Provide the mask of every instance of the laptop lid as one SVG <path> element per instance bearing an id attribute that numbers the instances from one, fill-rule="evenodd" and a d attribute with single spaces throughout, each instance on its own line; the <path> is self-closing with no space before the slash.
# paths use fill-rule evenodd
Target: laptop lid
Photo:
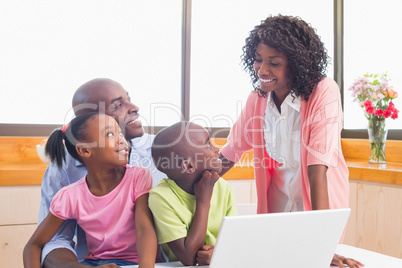
<path id="1" fill-rule="evenodd" d="M 214 268 L 228 267 L 232 268 L 241 267 L 265 268 L 274 267 L 305 267 L 318 268 L 329 267 L 331 261 L 346 225 L 351 209 L 338 209 L 266 214 L 239 216 L 227 216 L 223 218 L 218 235 L 217 240 L 209 267 Z"/>

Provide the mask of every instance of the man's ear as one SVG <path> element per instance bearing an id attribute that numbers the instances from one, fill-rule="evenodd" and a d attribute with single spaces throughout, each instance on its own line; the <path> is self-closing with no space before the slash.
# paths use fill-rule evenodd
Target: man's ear
<path id="1" fill-rule="evenodd" d="M 76 146 L 76 150 L 79 156 L 83 158 L 87 158 L 91 156 L 91 150 L 89 150 L 88 145 L 87 147 L 85 143 L 78 143 Z"/>
<path id="2" fill-rule="evenodd" d="M 181 171 L 182 173 L 186 173 L 191 174 L 195 172 L 195 167 L 193 161 L 192 162 L 191 158 L 187 158 L 189 159 L 184 159 L 181 164 Z"/>

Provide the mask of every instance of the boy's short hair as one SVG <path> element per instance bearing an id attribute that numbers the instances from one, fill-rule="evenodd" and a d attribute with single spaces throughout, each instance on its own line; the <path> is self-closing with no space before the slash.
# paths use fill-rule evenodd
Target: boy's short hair
<path id="1" fill-rule="evenodd" d="M 192 123 L 188 121 L 180 121 L 159 131 L 155 137 L 151 148 L 152 152 L 152 157 L 155 165 L 157 169 L 169 175 L 180 169 L 180 164 L 183 159 L 190 157 L 192 157 L 191 152 L 191 147 L 188 141 L 188 137 L 186 134 Z"/>

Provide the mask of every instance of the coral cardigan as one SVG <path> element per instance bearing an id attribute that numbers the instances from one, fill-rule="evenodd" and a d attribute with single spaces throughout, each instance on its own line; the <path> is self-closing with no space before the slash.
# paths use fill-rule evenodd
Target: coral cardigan
<path id="1" fill-rule="evenodd" d="M 308 101 L 301 101 L 300 120 L 300 150 L 301 174 L 304 210 L 312 210 L 308 169 L 309 165 L 327 165 L 327 180 L 330 209 L 348 207 L 349 191 L 349 185 L 348 181 L 349 173 L 342 152 L 340 134 L 342 127 L 342 110 L 338 85 L 332 79 L 325 77 L 315 87 Z M 265 153 L 265 144 L 263 132 L 263 127 L 267 98 L 261 97 L 255 92 L 251 92 L 237 121 L 231 129 L 227 142 L 221 151 L 222 155 L 233 162 L 239 161 L 244 152 L 254 149 L 254 165 L 258 202 L 257 213 L 268 213 L 268 203 L 267 194 L 275 161 Z"/>

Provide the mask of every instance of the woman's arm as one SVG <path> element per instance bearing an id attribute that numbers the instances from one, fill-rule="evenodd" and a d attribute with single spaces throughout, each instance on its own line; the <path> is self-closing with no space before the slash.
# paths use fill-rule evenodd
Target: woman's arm
<path id="1" fill-rule="evenodd" d="M 313 210 L 329 209 L 329 200 L 328 193 L 326 172 L 328 167 L 324 165 L 312 165 L 308 167 L 308 175 L 310 183 L 310 187 L 312 207 Z M 344 264 L 346 264 L 350 267 L 363 267 L 364 265 L 359 261 L 336 254 L 335 253 L 331 262 L 331 265 L 335 265 L 339 267 L 345 267 Z"/>
<path id="2" fill-rule="evenodd" d="M 40 268 L 41 264 L 40 265 L 42 247 L 55 235 L 64 222 L 64 220 L 58 218 L 49 212 L 48 216 L 45 218 L 37 228 L 26 245 L 23 252 L 23 257 L 24 267 L 27 268 L 35 267 Z"/>
<path id="3" fill-rule="evenodd" d="M 310 184 L 310 189 L 312 209 L 314 210 L 329 209 L 329 202 L 326 171 L 327 173 L 327 166 L 323 165 L 312 165 L 308 167 L 308 176 Z"/>
<path id="4" fill-rule="evenodd" d="M 154 267 L 156 258 L 157 246 L 157 242 L 156 233 L 154 228 L 152 215 L 149 209 L 148 204 L 148 198 L 149 194 L 144 194 L 136 199 L 135 208 L 135 228 L 137 243 L 137 250 L 139 258 L 139 267 L 142 268 L 150 267 Z"/>

